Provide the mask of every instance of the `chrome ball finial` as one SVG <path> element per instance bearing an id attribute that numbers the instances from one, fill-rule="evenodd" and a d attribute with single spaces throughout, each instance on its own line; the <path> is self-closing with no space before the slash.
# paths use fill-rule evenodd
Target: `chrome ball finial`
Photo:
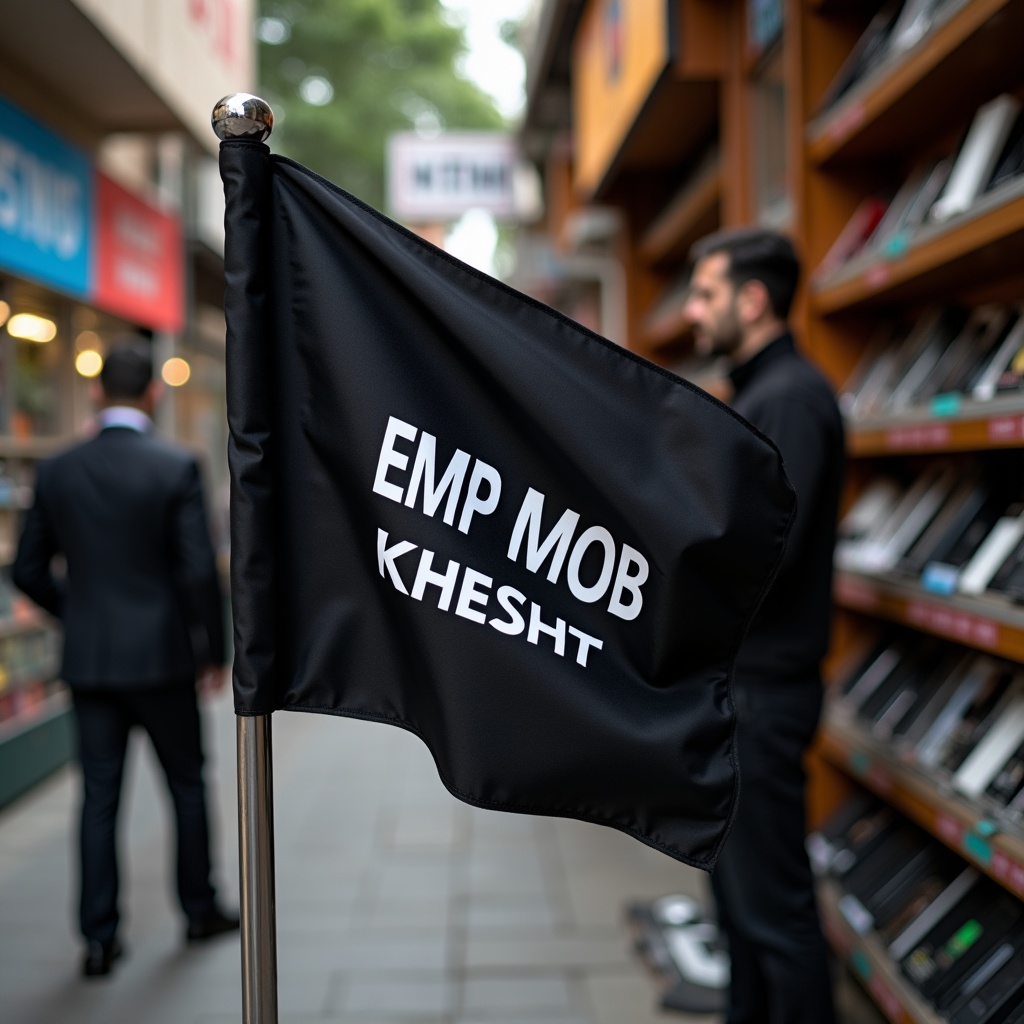
<path id="1" fill-rule="evenodd" d="M 273 128 L 274 116 L 270 105 L 259 97 L 246 93 L 236 93 L 224 97 L 214 106 L 211 121 L 214 132 L 221 141 L 233 139 L 244 139 L 263 142 L 270 135 Z"/>

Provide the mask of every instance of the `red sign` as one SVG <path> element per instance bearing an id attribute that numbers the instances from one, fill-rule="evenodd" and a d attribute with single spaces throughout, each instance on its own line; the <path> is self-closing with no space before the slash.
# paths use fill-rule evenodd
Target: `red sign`
<path id="1" fill-rule="evenodd" d="M 910 624 L 949 638 L 984 649 L 997 650 L 1000 643 L 1000 631 L 997 623 L 945 607 L 917 601 L 908 601 L 906 608 L 906 621 Z"/>
<path id="2" fill-rule="evenodd" d="M 886 434 L 886 445 L 888 449 L 893 451 L 910 450 L 923 450 L 939 448 L 945 448 L 950 442 L 950 428 L 944 424 L 937 424 L 891 429 Z"/>
<path id="3" fill-rule="evenodd" d="M 180 223 L 176 218 L 154 208 L 101 174 L 96 175 L 96 214 L 97 222 L 94 300 L 98 306 L 142 326 L 173 332 L 181 329 L 184 322 L 183 247 Z"/>

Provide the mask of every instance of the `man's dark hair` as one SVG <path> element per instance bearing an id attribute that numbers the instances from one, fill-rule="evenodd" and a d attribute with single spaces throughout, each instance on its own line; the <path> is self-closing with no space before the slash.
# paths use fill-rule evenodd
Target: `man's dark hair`
<path id="1" fill-rule="evenodd" d="M 802 268 L 791 240 L 777 232 L 756 228 L 724 230 L 702 238 L 691 249 L 691 259 L 694 264 L 701 259 L 720 253 L 725 254 L 729 260 L 728 278 L 738 289 L 750 281 L 759 281 L 765 286 L 774 315 L 783 320 L 788 319 Z"/>
<path id="2" fill-rule="evenodd" d="M 106 355 L 100 375 L 100 381 L 104 394 L 108 400 L 127 400 L 136 401 L 142 397 L 153 378 L 152 354 L 149 346 L 140 340 L 131 339 L 117 342 L 111 346 Z"/>

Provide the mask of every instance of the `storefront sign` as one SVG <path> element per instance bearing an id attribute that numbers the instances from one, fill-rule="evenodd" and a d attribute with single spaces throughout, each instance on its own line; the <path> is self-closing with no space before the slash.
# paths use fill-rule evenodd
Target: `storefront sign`
<path id="1" fill-rule="evenodd" d="M 179 331 L 184 323 L 183 246 L 179 220 L 153 207 L 96 171 L 86 156 L 0 98 L 0 268 L 90 302 L 140 325 L 166 331 Z"/>
<path id="2" fill-rule="evenodd" d="M 431 223 L 454 219 L 471 209 L 483 209 L 500 218 L 509 218 L 515 215 L 513 179 L 517 155 L 515 144 L 511 137 L 500 133 L 456 133 L 444 133 L 436 138 L 424 138 L 412 133 L 398 133 L 390 138 L 388 148 L 388 192 L 391 211 L 397 218 L 412 223 Z"/>
<path id="3" fill-rule="evenodd" d="M 94 300 L 98 306 L 132 321 L 161 330 L 175 332 L 183 327 L 183 256 L 180 226 L 176 219 L 150 206 L 101 174 L 96 175 L 96 206 L 97 220 Z"/>
<path id="4" fill-rule="evenodd" d="M 73 295 L 86 295 L 90 280 L 92 205 L 92 169 L 86 156 L 4 101 L 0 99 L 0 266 Z"/>

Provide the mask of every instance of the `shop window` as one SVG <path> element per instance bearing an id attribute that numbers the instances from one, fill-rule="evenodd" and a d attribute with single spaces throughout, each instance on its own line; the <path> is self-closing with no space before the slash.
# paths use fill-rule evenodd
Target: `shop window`
<path id="1" fill-rule="evenodd" d="M 14 342 L 13 363 L 13 408 L 9 426 L 10 433 L 21 438 L 58 435 L 60 431 L 60 344 L 42 344 L 19 340 Z"/>

